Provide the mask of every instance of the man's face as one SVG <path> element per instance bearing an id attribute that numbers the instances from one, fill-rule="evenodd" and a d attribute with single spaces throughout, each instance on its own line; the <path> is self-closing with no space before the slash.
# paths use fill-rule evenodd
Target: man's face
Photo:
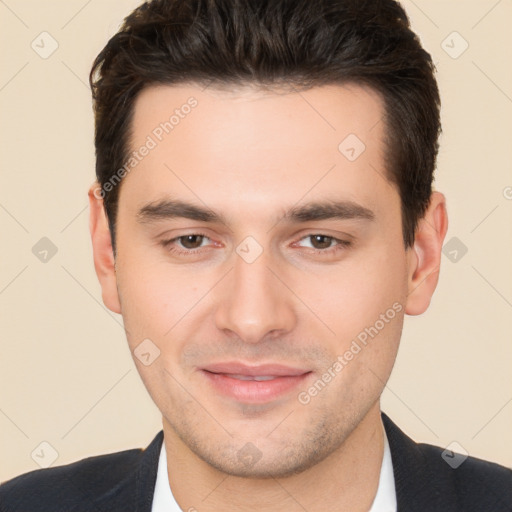
<path id="1" fill-rule="evenodd" d="M 403 245 L 399 194 L 385 177 L 383 104 L 376 93 L 357 86 L 325 86 L 298 93 L 266 93 L 246 87 L 234 92 L 185 85 L 152 87 L 143 91 L 135 104 L 131 150 L 154 145 L 124 179 L 121 186 L 118 211 L 116 275 L 120 304 L 132 352 L 145 339 L 146 363 L 152 359 L 157 346 L 161 355 L 147 366 L 134 357 L 142 379 L 163 416 L 165 434 L 217 468 L 231 474 L 251 476 L 282 476 L 311 467 L 338 448 L 369 411 L 374 411 L 394 363 L 402 328 L 408 282 L 408 254 Z M 179 120 L 167 134 L 159 124 L 166 121 L 179 108 Z M 191 96 L 198 102 L 193 108 L 181 108 Z M 212 216 L 193 214 L 193 208 L 208 211 Z"/>

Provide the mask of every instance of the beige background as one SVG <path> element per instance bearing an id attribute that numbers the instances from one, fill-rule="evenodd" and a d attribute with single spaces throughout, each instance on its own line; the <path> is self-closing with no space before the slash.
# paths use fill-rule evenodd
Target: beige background
<path id="1" fill-rule="evenodd" d="M 93 59 L 137 1 L 73 0 L 6 0 L 0 2 L 2 58 L 0 67 L 1 153 L 0 221 L 2 232 L 0 287 L 1 329 L 0 350 L 0 481 L 49 463 L 52 449 L 39 443 L 48 442 L 58 454 L 53 466 L 92 455 L 147 445 L 161 427 L 160 416 L 141 383 L 126 344 L 121 318 L 104 309 L 92 262 L 86 191 L 94 177 L 93 122 L 87 76 Z M 408 0 L 403 2 L 420 37 L 437 64 L 443 101 L 444 132 L 435 188 L 446 194 L 450 223 L 446 241 L 456 237 L 469 251 L 455 262 L 443 255 L 440 283 L 429 311 L 420 317 L 407 317 L 398 361 L 383 397 L 383 409 L 413 438 L 445 447 L 454 440 L 472 455 L 512 466 L 512 69 L 511 0 Z M 31 251 L 42 237 L 48 237 L 59 251 L 44 264 Z M 51 39 L 38 35 L 45 30 L 58 42 L 58 49 L 45 60 L 31 48 L 32 40 L 40 52 L 51 50 Z M 457 31 L 470 46 L 458 59 L 448 55 L 441 45 L 454 55 L 464 48 Z"/>

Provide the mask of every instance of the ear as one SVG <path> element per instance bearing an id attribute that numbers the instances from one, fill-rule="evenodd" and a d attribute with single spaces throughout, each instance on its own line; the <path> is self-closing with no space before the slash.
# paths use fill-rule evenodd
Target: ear
<path id="1" fill-rule="evenodd" d="M 90 211 L 89 225 L 93 249 L 94 265 L 102 290 L 102 298 L 104 303 L 107 308 L 116 313 L 121 313 L 121 308 L 117 288 L 115 262 L 111 240 L 111 236 L 105 211 L 101 187 L 96 181 L 90 188 L 88 192 Z"/>
<path id="2" fill-rule="evenodd" d="M 412 247 L 408 249 L 408 295 L 406 304 L 405 313 L 411 315 L 418 315 L 424 313 L 430 305 L 431 298 L 437 285 L 441 260 L 441 252 L 448 226 L 448 221 L 445 196 L 441 193 L 434 191 L 431 196 L 429 205 L 425 214 L 418 224 L 415 235 L 415 241 Z"/>

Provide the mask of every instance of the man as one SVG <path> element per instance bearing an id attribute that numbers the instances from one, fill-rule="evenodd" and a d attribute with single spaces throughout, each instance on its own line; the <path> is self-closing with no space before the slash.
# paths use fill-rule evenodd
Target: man
<path id="1" fill-rule="evenodd" d="M 128 342 L 143 381 L 162 414 L 163 428 L 146 450 L 131 450 L 25 474 L 0 486 L 1 511 L 221 511 L 512 511 L 512 470 L 470 457 L 454 470 L 441 458 L 442 448 L 414 443 L 380 411 L 380 396 L 393 368 L 405 316 L 424 313 L 436 288 L 447 217 L 444 195 L 431 189 L 440 133 L 439 97 L 430 56 L 423 50 L 398 2 L 329 1 L 153 0 L 135 10 L 97 58 L 91 73 L 96 123 L 97 181 L 89 191 L 91 232 L 95 265 L 106 307 L 123 315 Z"/>

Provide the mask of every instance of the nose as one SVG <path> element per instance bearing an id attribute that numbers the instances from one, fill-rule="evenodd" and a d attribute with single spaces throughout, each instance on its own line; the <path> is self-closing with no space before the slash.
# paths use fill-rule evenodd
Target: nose
<path id="1" fill-rule="evenodd" d="M 218 292 L 218 305 L 215 316 L 216 327 L 225 332 L 231 333 L 246 343 L 255 344 L 269 337 L 281 336 L 293 330 L 296 322 L 292 293 L 275 274 L 279 275 L 279 268 L 272 264 L 266 250 L 254 262 L 248 262 L 237 254 L 234 255 L 234 267 Z"/>

